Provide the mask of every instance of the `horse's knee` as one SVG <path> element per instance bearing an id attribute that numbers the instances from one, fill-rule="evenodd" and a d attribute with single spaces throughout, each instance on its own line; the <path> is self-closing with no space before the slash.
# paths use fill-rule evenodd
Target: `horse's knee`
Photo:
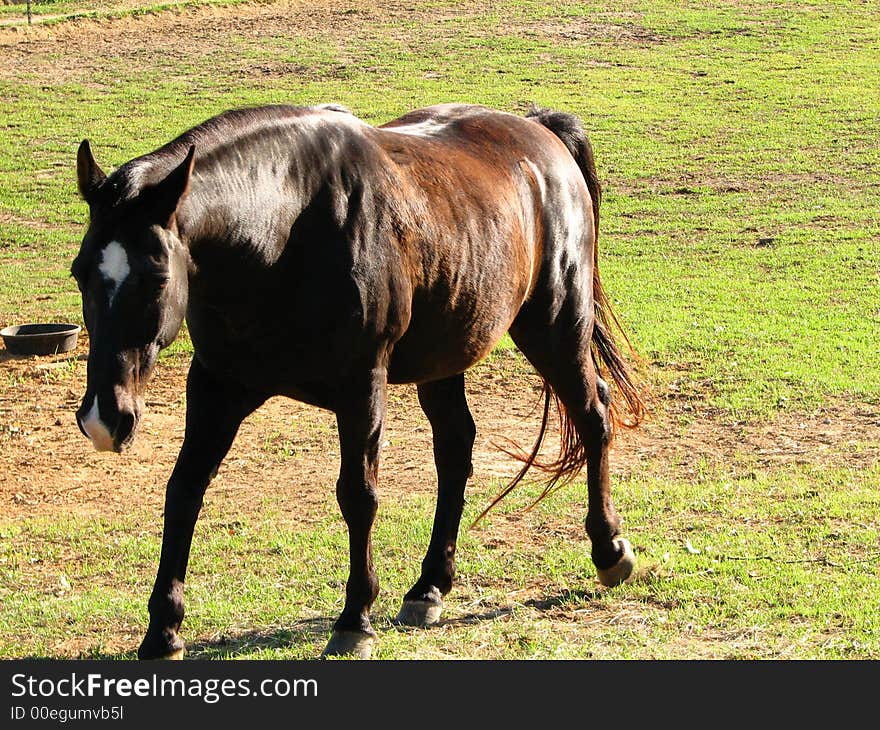
<path id="1" fill-rule="evenodd" d="M 476 438 L 477 431 L 475 422 L 468 411 L 462 422 L 462 436 L 469 449 L 472 448 Z"/>
<path id="2" fill-rule="evenodd" d="M 364 521 L 372 523 L 378 510 L 378 494 L 375 485 L 361 478 L 353 479 L 342 477 L 337 481 L 336 490 L 337 500 L 345 520 L 349 525 L 354 521 Z"/>

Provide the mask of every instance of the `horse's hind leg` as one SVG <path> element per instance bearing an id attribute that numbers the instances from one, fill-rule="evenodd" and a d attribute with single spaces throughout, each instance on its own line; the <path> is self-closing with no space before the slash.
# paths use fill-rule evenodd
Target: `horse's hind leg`
<path id="1" fill-rule="evenodd" d="M 438 622 L 442 609 L 442 596 L 449 592 L 452 586 L 455 569 L 454 557 L 459 526 L 464 504 L 464 494 L 466 482 L 472 471 L 472 452 L 476 431 L 465 397 L 464 374 L 439 381 L 423 384 L 418 387 L 419 402 L 432 427 L 434 456 L 438 477 L 438 494 L 432 534 L 419 579 L 406 595 L 396 621 L 407 625 L 426 626 Z"/>
<path id="2" fill-rule="evenodd" d="M 562 308 L 552 320 L 536 315 L 535 310 L 522 312 L 509 331 L 514 342 L 556 393 L 565 410 L 564 416 L 572 422 L 582 445 L 586 463 L 589 501 L 585 527 L 592 544 L 592 558 L 602 585 L 612 586 L 623 582 L 630 574 L 635 564 L 634 554 L 628 541 L 619 537 L 620 521 L 612 501 L 609 476 L 609 444 L 611 432 L 610 409 L 610 392 L 606 383 L 598 376 L 589 350 L 591 317 L 576 316 L 581 299 L 569 296 Z"/>

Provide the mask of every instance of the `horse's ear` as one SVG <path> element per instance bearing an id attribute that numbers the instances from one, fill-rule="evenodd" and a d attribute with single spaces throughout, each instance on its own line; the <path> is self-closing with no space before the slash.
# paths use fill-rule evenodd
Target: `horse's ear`
<path id="1" fill-rule="evenodd" d="M 157 222 L 166 227 L 170 225 L 181 202 L 188 192 L 194 162 L 195 146 L 191 145 L 184 160 L 149 192 L 149 203 L 152 214 Z"/>
<path id="2" fill-rule="evenodd" d="M 94 198 L 94 194 L 97 189 L 106 178 L 106 176 L 93 157 L 88 140 L 84 139 L 80 144 L 77 155 L 77 174 L 79 191 L 82 197 L 86 202 L 91 203 Z"/>

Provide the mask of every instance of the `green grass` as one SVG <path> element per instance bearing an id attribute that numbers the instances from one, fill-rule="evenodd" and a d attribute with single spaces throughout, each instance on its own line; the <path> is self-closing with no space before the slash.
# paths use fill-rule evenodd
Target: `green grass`
<path id="1" fill-rule="evenodd" d="M 117 0 L 109 2 L 105 0 L 32 0 L 30 10 L 33 24 L 49 25 L 74 19 L 107 19 L 158 13 L 164 11 L 189 9 L 207 5 L 230 5 L 239 4 L 243 0 L 172 0 L 158 3 L 140 0 Z M 5 21 L 10 25 L 27 23 L 27 0 L 15 0 L 7 4 L 0 5 L 0 21 Z"/>
<path id="2" fill-rule="evenodd" d="M 375 535 L 375 552 L 382 590 L 374 609 L 374 624 L 381 635 L 378 658 L 437 657 L 502 658 L 880 658 L 880 616 L 876 602 L 880 499 L 876 487 L 880 472 L 804 469 L 768 471 L 733 479 L 716 468 L 693 482 L 635 477 L 618 485 L 618 504 L 640 560 L 639 578 L 615 590 L 600 589 L 579 525 L 586 495 L 577 487 L 555 495 L 530 512 L 521 512 L 536 492 L 527 489 L 476 528 L 464 530 L 459 546 L 458 583 L 448 600 L 443 624 L 430 630 L 399 630 L 390 624 L 403 594 L 413 582 L 430 534 L 431 502 L 426 498 L 394 499 L 382 505 Z M 311 658 L 319 653 L 343 601 L 348 538 L 328 491 L 325 513 L 307 527 L 289 525 L 291 504 L 267 503 L 258 514 L 242 514 L 209 498 L 197 530 L 189 574 L 185 632 L 193 656 L 205 658 Z M 0 552 L 0 596 L 4 609 L 0 632 L 0 658 L 69 655 L 65 642 L 74 638 L 79 656 L 131 658 L 147 622 L 146 605 L 160 544 L 154 515 L 133 515 L 116 521 L 81 518 L 30 521 L 3 528 Z M 464 518 L 469 524 L 497 484 L 476 489 Z M 522 539 L 504 539 L 510 528 L 527 534 Z"/>
<path id="3" fill-rule="evenodd" d="M 628 3 L 612 12 L 587 4 L 513 2 L 504 13 L 465 13 L 454 3 L 437 3 L 435 17 L 422 8 L 410 15 L 371 16 L 335 35 L 332 27 L 305 35 L 229 36 L 221 59 L 204 47 L 189 53 L 158 53 L 135 64 L 123 53 L 109 53 L 58 80 L 43 77 L 58 59 L 46 56 L 0 82 L 8 114 L 0 136 L 0 318 L 78 317 L 75 289 L 65 277 L 87 214 L 72 184 L 75 148 L 81 137 L 90 137 L 101 161 L 110 168 L 153 148 L 209 116 L 231 107 L 281 101 L 296 103 L 342 101 L 370 122 L 381 122 L 411 108 L 441 100 L 475 101 L 515 111 L 532 102 L 578 112 L 591 132 L 606 190 L 601 265 L 607 287 L 650 367 L 648 377 L 661 385 L 678 376 L 667 364 L 684 365 L 712 405 L 739 418 L 763 417 L 782 407 L 813 408 L 830 396 L 877 402 L 880 391 L 880 309 L 876 292 L 880 279 L 880 221 L 876 212 L 880 83 L 874 51 L 880 30 L 867 6 L 843 2 L 832 9 L 756 2 L 708 9 L 698 5 Z M 249 68 L 290 66 L 289 75 L 250 75 Z"/>
<path id="4" fill-rule="evenodd" d="M 36 44 L 16 70 L 0 73 L 0 323 L 81 318 L 76 288 L 67 275 L 88 213 L 76 194 L 74 164 L 78 141 L 88 136 L 102 166 L 112 168 L 227 108 L 266 103 L 342 103 L 375 124 L 436 101 L 469 101 L 521 112 L 531 102 L 576 112 L 590 132 L 604 189 L 600 263 L 605 285 L 645 362 L 643 372 L 657 393 L 684 392 L 725 420 L 753 422 L 787 411 L 808 413 L 820 406 L 880 402 L 880 146 L 880 24 L 871 3 L 719 3 L 627 2 L 607 4 L 523 0 L 484 7 L 452 2 L 416 3 L 395 15 L 357 8 L 327 14 L 327 25 L 257 37 L 240 32 L 223 36 L 223 53 L 211 45 L 138 51 L 125 42 L 110 44 L 95 59 L 54 44 Z M 647 462 L 615 485 L 616 501 L 644 568 L 639 580 L 611 591 L 599 590 L 580 529 L 583 495 L 569 489 L 523 517 L 510 505 L 461 540 L 460 584 L 450 602 L 447 624 L 431 631 L 400 631 L 387 624 L 414 575 L 428 536 L 431 507 L 423 498 L 382 505 L 376 553 L 384 589 L 377 608 L 381 657 L 717 657 L 878 658 L 878 472 L 813 464 L 763 471 L 710 462 L 696 480 L 659 477 Z M 319 650 L 342 599 L 344 531 L 331 503 L 324 521 L 311 528 L 276 530 L 282 506 L 231 518 L 212 506 L 197 533 L 185 633 L 198 656 L 311 657 Z M 46 521 L 0 521 L 0 656 L 69 655 L 64 638 L 94 656 L 123 632 L 133 649 L 140 638 L 159 538 L 153 514 L 108 523 L 81 518 Z M 48 12 L 94 11 L 95 5 L 74 1 L 35 6 Z M 502 546 L 492 538 L 510 520 L 528 529 Z M 469 510 L 480 510 L 497 485 L 477 484 Z M 274 431 L 265 444 L 284 459 L 292 447 Z M 184 334 L 171 353 L 185 355 L 191 347 Z"/>

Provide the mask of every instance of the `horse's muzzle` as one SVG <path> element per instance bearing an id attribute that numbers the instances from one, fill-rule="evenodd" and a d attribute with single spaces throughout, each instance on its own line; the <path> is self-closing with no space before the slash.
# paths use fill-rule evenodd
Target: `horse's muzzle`
<path id="1" fill-rule="evenodd" d="M 120 453 L 126 450 L 133 442 L 139 420 L 139 416 L 136 410 L 113 408 L 108 415 L 106 407 L 102 409 L 100 399 L 95 395 L 85 400 L 76 414 L 77 423 L 82 433 L 90 439 L 97 451 L 112 451 Z"/>

